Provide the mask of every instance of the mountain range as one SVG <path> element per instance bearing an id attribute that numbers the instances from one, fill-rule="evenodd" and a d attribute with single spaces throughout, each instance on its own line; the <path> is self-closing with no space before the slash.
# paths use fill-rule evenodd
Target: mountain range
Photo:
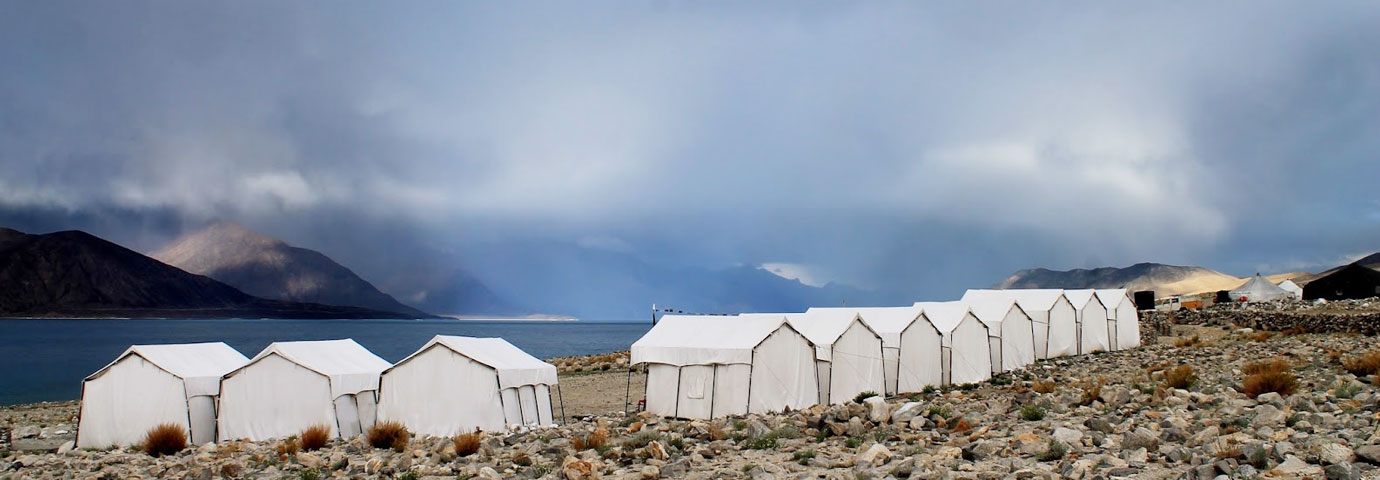
<path id="1" fill-rule="evenodd" d="M 1057 271 L 1041 268 L 1021 270 L 994 285 L 992 288 L 1126 288 L 1132 290 L 1154 290 L 1158 296 L 1194 294 L 1234 289 L 1244 284 L 1249 278 L 1241 278 L 1199 266 L 1178 266 L 1153 263 L 1141 263 L 1121 268 L 1110 267 Z M 1270 281 L 1276 283 L 1291 279 L 1301 284 L 1326 273 L 1316 275 L 1305 272 L 1289 272 L 1265 276 Z M 1380 267 L 1380 253 L 1376 253 L 1357 262 L 1372 268 Z"/>
<path id="2" fill-rule="evenodd" d="M 207 277 L 186 272 L 131 250 L 81 231 L 66 231 L 36 235 L 0 228 L 0 298 L 0 315 L 14 317 L 142 317 L 167 318 L 396 318 L 398 313 L 359 308 L 265 299 L 259 298 Z"/>
<path id="3" fill-rule="evenodd" d="M 427 313 L 400 302 L 325 255 L 316 251 L 290 245 L 280 240 L 253 231 L 237 223 L 221 221 L 182 236 L 165 247 L 150 254 L 153 258 L 191 273 L 207 276 L 258 297 L 278 300 L 348 306 L 399 313 L 411 317 L 428 317 Z"/>

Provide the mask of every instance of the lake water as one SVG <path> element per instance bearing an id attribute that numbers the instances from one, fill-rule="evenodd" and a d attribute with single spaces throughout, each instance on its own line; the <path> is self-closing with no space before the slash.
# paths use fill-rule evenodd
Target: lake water
<path id="1" fill-rule="evenodd" d="M 437 320 L 253 320 L 237 319 L 215 320 L 18 320 L 0 319 L 0 405 L 78 399 L 82 380 L 111 361 L 132 344 L 184 343 L 224 341 L 250 358 L 273 341 L 314 340 L 351 338 L 385 359 L 394 362 L 413 352 L 433 336 L 439 334 L 503 338 L 539 358 L 600 353 L 625 350 L 651 328 L 648 323 L 582 322 L 496 322 Z"/>

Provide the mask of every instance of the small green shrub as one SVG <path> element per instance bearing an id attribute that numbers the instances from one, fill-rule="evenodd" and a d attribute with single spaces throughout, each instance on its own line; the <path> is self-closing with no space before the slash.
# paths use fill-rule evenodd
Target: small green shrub
<path id="1" fill-rule="evenodd" d="M 1343 381 L 1338 383 L 1333 392 L 1336 397 L 1340 399 L 1351 399 L 1358 393 L 1361 391 L 1362 387 L 1358 385 Z"/>
<path id="2" fill-rule="evenodd" d="M 1045 419 L 1046 411 L 1041 405 L 1031 403 L 1033 404 L 1027 404 L 1021 407 L 1020 412 L 1021 418 L 1027 421 L 1039 421 Z"/>
<path id="3" fill-rule="evenodd" d="M 748 439 L 744 444 L 745 448 L 753 450 L 763 450 L 776 448 L 778 444 L 778 437 L 773 433 L 768 433 L 754 438 Z"/>
<path id="4" fill-rule="evenodd" d="M 873 391 L 865 391 L 859 393 L 853 398 L 853 402 L 858 403 L 862 403 L 865 399 L 878 396 L 878 393 Z"/>
<path id="5" fill-rule="evenodd" d="M 850 437 L 845 440 L 845 446 L 849 448 L 856 448 L 860 446 L 864 441 L 862 437 Z"/>
<path id="6" fill-rule="evenodd" d="M 321 472 L 315 468 L 308 468 L 298 472 L 298 480 L 321 480 L 322 476 Z"/>
<path id="7" fill-rule="evenodd" d="M 623 441 L 623 446 L 627 449 L 633 449 L 642 448 L 654 441 L 662 439 L 660 432 L 652 430 L 643 430 Z"/>
<path id="8" fill-rule="evenodd" d="M 928 408 L 927 416 L 939 416 L 940 418 L 947 419 L 953 415 L 952 409 L 947 405 L 934 405 Z"/>
<path id="9" fill-rule="evenodd" d="M 1063 458 L 1068 453 L 1068 447 L 1060 442 L 1054 440 L 1050 440 L 1047 450 L 1041 453 L 1037 457 L 1038 460 L 1043 462 L 1056 461 Z"/>
<path id="10" fill-rule="evenodd" d="M 794 453 L 792 457 L 792 460 L 801 465 L 808 465 L 810 460 L 812 460 L 816 455 L 815 450 L 811 449 L 804 450 L 799 450 Z"/>

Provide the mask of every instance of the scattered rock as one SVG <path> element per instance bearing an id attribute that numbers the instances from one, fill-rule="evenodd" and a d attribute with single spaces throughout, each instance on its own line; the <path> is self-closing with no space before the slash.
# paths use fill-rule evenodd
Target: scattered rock
<path id="1" fill-rule="evenodd" d="M 892 456 L 890 451 L 885 445 L 879 444 L 874 444 L 854 457 L 854 466 L 876 467 L 886 463 Z"/>

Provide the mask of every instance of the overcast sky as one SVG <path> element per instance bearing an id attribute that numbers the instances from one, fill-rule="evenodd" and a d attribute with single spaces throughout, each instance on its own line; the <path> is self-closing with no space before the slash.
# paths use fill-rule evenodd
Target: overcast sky
<path id="1" fill-rule="evenodd" d="M 473 257 L 492 247 L 556 242 L 635 255 L 649 262 L 710 267 L 769 263 L 810 280 L 950 293 L 995 282 L 1018 268 L 1121 266 L 1143 261 L 1204 265 L 1234 274 L 1326 268 L 1380 246 L 1380 2 L 783 2 L 435 2 L 4 2 L 0 14 L 0 223 L 29 230 L 83 228 L 147 251 L 178 231 L 216 217 L 234 219 L 295 242 L 323 248 L 347 265 L 371 253 L 327 240 L 382 231 Z"/>

